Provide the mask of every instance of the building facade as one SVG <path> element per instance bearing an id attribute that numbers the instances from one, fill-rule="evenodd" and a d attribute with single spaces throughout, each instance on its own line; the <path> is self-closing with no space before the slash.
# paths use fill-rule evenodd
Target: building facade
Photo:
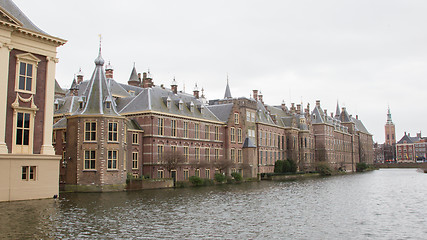
<path id="1" fill-rule="evenodd" d="M 56 52 L 57 47 L 63 45 L 66 41 L 47 34 L 34 25 L 11 0 L 0 0 L 0 7 L 0 117 L 0 201 L 6 201 L 45 198 L 50 198 L 58 195 L 58 176 L 60 156 L 56 156 L 52 143 L 52 129 L 55 80 Z"/>

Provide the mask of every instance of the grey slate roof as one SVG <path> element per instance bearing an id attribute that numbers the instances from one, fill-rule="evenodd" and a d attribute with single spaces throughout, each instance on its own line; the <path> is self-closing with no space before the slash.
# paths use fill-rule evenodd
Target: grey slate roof
<path id="1" fill-rule="evenodd" d="M 55 80 L 55 93 L 64 94 L 67 92 L 63 90 L 60 86 L 56 79 Z"/>
<path id="2" fill-rule="evenodd" d="M 67 119 L 64 117 L 62 118 L 53 125 L 53 129 L 62 129 L 67 127 Z"/>
<path id="3" fill-rule="evenodd" d="M 228 122 L 231 112 L 233 105 L 233 103 L 226 103 L 228 104 L 210 105 L 206 106 L 220 121 L 224 122 Z"/>
<path id="4" fill-rule="evenodd" d="M 110 107 L 111 108 L 107 108 L 105 103 L 112 100 L 111 94 L 107 84 L 105 73 L 103 65 L 104 65 L 104 61 L 101 55 L 101 48 L 99 54 L 95 62 L 96 67 L 88 84 L 83 95 L 85 102 L 84 106 L 82 110 L 76 112 L 75 114 L 88 115 L 102 115 L 119 116 L 116 110 L 115 105 L 112 101 Z"/>
<path id="5" fill-rule="evenodd" d="M 18 20 L 21 23 L 23 28 L 39 33 L 45 34 L 48 35 L 47 33 L 43 31 L 39 28 L 33 23 L 31 21 L 17 6 L 13 1 L 9 0 L 0 0 L 0 6 L 5 10 L 12 16 Z"/>
<path id="6" fill-rule="evenodd" d="M 268 124 L 275 125 L 274 121 L 271 118 L 267 110 L 262 102 L 258 101 L 257 102 L 257 107 L 256 122 L 259 123 L 263 123 Z"/>
<path id="7" fill-rule="evenodd" d="M 365 127 L 361 120 L 357 119 L 352 117 L 352 122 L 354 122 L 357 130 L 363 133 L 370 134 L 368 130 Z"/>
<path id="8" fill-rule="evenodd" d="M 81 97 L 75 96 L 65 96 L 67 97 L 57 99 L 54 101 L 57 101 L 59 105 L 59 106 L 58 110 L 55 110 L 55 114 L 71 114 L 77 111 L 79 106 L 78 99 Z"/>
<path id="9" fill-rule="evenodd" d="M 179 93 L 175 94 L 169 89 L 168 89 L 155 86 L 151 88 L 145 88 L 136 96 L 131 99 L 126 99 L 127 103 L 125 106 L 122 102 L 116 106 L 118 106 L 118 110 L 120 114 L 132 113 L 146 111 L 148 110 L 190 117 L 214 121 L 220 121 L 199 99 L 197 99 L 192 95 L 184 93 Z M 179 102 L 181 99 L 183 103 L 182 110 L 179 109 Z M 194 105 L 194 112 L 191 111 L 191 105 Z M 170 107 L 167 106 L 168 99 L 170 99 Z"/>
<path id="10" fill-rule="evenodd" d="M 411 137 L 405 134 L 397 143 L 398 144 L 404 144 L 404 141 L 406 141 L 406 143 L 410 143 L 408 144 L 414 143 L 420 140 L 418 137 Z"/>
<path id="11" fill-rule="evenodd" d="M 135 66 L 134 66 L 131 72 L 130 79 L 129 77 L 129 82 L 139 82 L 137 83 L 141 82 L 139 80 Z"/>

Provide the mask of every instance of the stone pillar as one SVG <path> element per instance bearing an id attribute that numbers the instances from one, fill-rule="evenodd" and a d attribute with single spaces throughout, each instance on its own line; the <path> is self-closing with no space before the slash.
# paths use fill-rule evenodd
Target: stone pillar
<path id="1" fill-rule="evenodd" d="M 0 154 L 7 154 L 8 152 L 7 146 L 5 142 L 6 117 L 7 105 L 7 95 L 9 71 L 9 60 L 10 52 L 11 48 L 10 48 L 9 44 L 0 42 Z"/>
<path id="2" fill-rule="evenodd" d="M 58 59 L 54 57 L 46 57 L 47 61 L 46 83 L 45 96 L 45 106 L 44 121 L 43 138 L 43 142 L 41 150 L 41 154 L 50 155 L 55 155 L 55 151 L 52 145 L 53 120 L 54 110 L 54 97 L 55 75 L 55 69 Z"/>

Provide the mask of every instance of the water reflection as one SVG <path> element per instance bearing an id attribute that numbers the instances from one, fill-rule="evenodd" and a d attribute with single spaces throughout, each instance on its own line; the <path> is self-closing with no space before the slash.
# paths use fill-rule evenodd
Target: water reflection
<path id="1" fill-rule="evenodd" d="M 427 208 L 425 203 L 427 175 L 412 169 L 388 169 L 366 173 L 290 182 L 265 182 L 182 189 L 152 190 L 139 192 L 64 194 L 57 200 L 46 200 L 0 203 L 0 233 L 7 238 L 17 239 L 28 238 L 119 238 L 123 239 L 148 238 L 185 238 L 189 239 L 206 238 L 232 239 L 237 238 L 269 238 L 320 239 L 330 238 L 363 239 L 369 238 L 382 239 L 424 238 L 427 233 L 425 215 Z"/>

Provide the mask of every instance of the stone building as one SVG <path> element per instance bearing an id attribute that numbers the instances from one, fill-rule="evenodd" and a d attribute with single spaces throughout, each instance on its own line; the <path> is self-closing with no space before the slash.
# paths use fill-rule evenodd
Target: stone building
<path id="1" fill-rule="evenodd" d="M 58 175 L 60 156 L 56 156 L 52 143 L 52 132 L 55 79 L 55 68 L 58 61 L 56 57 L 57 47 L 63 45 L 66 41 L 46 33 L 33 24 L 17 6 L 10 0 L 0 0 L 0 120 L 0 201 L 6 201 L 45 198 L 50 198 L 58 195 Z"/>

